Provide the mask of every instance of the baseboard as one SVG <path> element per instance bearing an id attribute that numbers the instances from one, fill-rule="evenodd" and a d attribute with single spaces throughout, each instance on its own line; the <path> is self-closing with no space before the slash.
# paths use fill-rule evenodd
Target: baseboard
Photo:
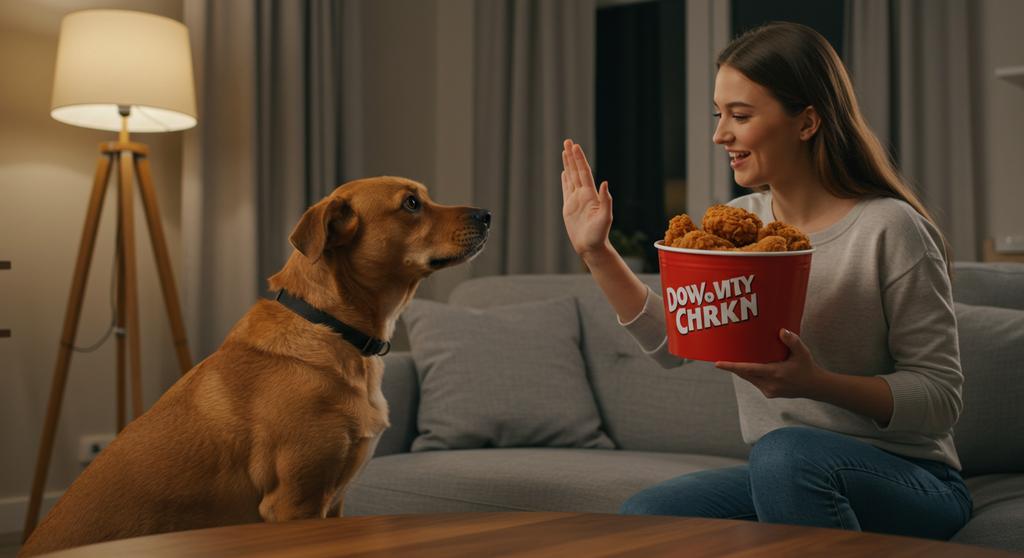
<path id="1" fill-rule="evenodd" d="M 27 495 L 18 497 L 0 498 L 0 540 L 6 540 L 13 534 L 18 542 L 24 527 L 29 498 Z M 40 521 L 49 510 L 63 494 L 63 491 L 44 493 L 41 504 Z"/>

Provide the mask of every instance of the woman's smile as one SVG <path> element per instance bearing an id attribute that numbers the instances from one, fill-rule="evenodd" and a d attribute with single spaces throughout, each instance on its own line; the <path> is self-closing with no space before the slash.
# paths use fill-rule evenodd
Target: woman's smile
<path id="1" fill-rule="evenodd" d="M 734 169 L 741 167 L 749 158 L 751 153 L 748 151 L 741 151 L 727 150 L 730 158 L 730 166 Z"/>

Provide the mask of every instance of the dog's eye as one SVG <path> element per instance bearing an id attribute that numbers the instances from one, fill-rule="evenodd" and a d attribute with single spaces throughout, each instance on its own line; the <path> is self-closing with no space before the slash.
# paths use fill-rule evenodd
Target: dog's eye
<path id="1" fill-rule="evenodd" d="M 406 197 L 403 203 L 403 208 L 409 211 L 414 212 L 418 211 L 421 206 L 420 200 L 411 194 L 410 196 Z"/>

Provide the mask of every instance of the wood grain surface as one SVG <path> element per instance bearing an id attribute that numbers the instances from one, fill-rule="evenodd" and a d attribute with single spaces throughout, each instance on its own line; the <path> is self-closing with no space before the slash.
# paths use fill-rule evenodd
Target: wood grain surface
<path id="1" fill-rule="evenodd" d="M 105 557 L 128 556 L 167 557 L 374 557 L 385 556 L 452 557 L 471 556 L 495 557 L 656 556 L 777 557 L 921 557 L 990 557 L 1014 555 L 992 549 L 914 538 L 743 521 L 653 516 L 539 512 L 508 512 L 363 516 L 235 526 L 164 534 L 86 546 L 49 555 L 56 557 Z"/>

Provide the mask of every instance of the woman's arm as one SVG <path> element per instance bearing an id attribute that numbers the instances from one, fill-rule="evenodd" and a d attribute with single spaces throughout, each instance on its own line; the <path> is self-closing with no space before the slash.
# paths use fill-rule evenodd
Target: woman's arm
<path id="1" fill-rule="evenodd" d="M 628 322 L 642 311 L 647 295 L 647 288 L 629 268 L 611 245 L 608 237 L 612 220 L 612 200 L 606 181 L 597 189 L 588 163 L 581 147 L 570 140 L 564 140 L 562 156 L 564 169 L 561 176 L 563 197 L 563 217 L 569 238 L 575 251 L 581 256 L 599 287 L 603 292 L 621 321 Z"/>
<path id="2" fill-rule="evenodd" d="M 647 295 L 648 288 L 628 267 L 624 261 L 611 245 L 607 244 L 604 248 L 590 252 L 582 256 L 596 283 L 603 292 L 616 313 L 620 321 L 624 323 L 633 320 L 643 310 Z"/>
<path id="3" fill-rule="evenodd" d="M 913 267 L 886 286 L 883 291 L 885 317 L 889 325 L 889 349 L 895 364 L 893 372 L 876 376 L 888 383 L 894 402 L 891 420 L 883 427 L 887 430 L 917 432 L 933 435 L 946 434 L 956 424 L 963 407 L 962 391 L 964 379 L 959 356 L 959 345 L 951 289 L 944 259 L 937 252 L 937 247 L 921 258 Z"/>
<path id="4" fill-rule="evenodd" d="M 563 197 L 563 217 L 569 237 L 574 249 L 582 258 L 590 270 L 592 276 L 618 316 L 619 322 L 624 325 L 637 341 L 644 352 L 665 368 L 672 368 L 688 362 L 666 351 L 664 315 L 661 311 L 661 301 L 626 265 L 624 261 L 611 245 L 608 237 L 612 220 L 612 202 L 607 182 L 602 183 L 600 189 L 596 189 L 590 167 L 580 146 L 565 139 L 562 155 L 564 168 L 561 178 Z"/>
<path id="5" fill-rule="evenodd" d="M 831 404 L 868 417 L 874 420 L 880 427 L 885 428 L 889 423 L 893 414 L 894 400 L 890 387 L 884 379 L 876 376 L 856 376 L 825 371 L 815 393 L 811 394 L 811 398 Z"/>
<path id="6" fill-rule="evenodd" d="M 783 328 L 779 333 L 779 338 L 790 350 L 790 356 L 782 361 L 766 363 L 738 363 L 721 361 L 715 363 L 716 367 L 733 373 L 754 385 L 768 398 L 807 398 L 832 404 L 873 419 L 881 428 L 885 428 L 892 419 L 895 402 L 888 382 L 877 376 L 858 376 L 832 372 L 818 365 L 811 352 L 798 335 Z"/>
<path id="7" fill-rule="evenodd" d="M 732 372 L 753 384 L 768 398 L 808 398 L 829 403 L 873 419 L 881 430 L 943 435 L 955 424 L 962 409 L 962 373 L 960 369 L 955 318 L 952 313 L 950 289 L 943 259 L 924 256 L 914 267 L 885 289 L 887 321 L 890 325 L 889 346 L 895 365 L 895 371 L 874 376 L 863 376 L 831 372 L 819 366 L 808 348 L 797 335 L 785 330 L 780 331 L 780 340 L 790 348 L 790 356 L 786 360 L 772 363 L 747 363 L 717 362 L 716 367 Z"/>

